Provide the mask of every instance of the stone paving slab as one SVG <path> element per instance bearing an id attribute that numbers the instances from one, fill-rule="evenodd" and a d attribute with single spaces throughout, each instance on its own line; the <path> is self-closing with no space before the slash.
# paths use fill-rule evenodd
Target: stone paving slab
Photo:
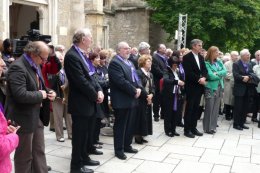
<path id="1" fill-rule="evenodd" d="M 217 133 L 213 135 L 204 134 L 202 137 L 188 138 L 184 137 L 183 132 L 183 128 L 177 127 L 177 132 L 181 134 L 181 136 L 171 138 L 165 135 L 163 125 L 163 120 L 154 123 L 154 134 L 145 138 L 145 139 L 149 141 L 148 144 L 140 145 L 133 143 L 133 147 L 140 151 L 136 154 L 126 153 L 128 159 L 124 160 L 120 160 L 114 157 L 113 142 L 113 138 L 110 136 L 100 136 L 100 141 L 104 143 L 102 151 L 105 154 L 98 156 L 91 155 L 90 157 L 95 160 L 100 160 L 101 166 L 88 167 L 94 169 L 95 173 L 152 173 L 156 172 L 163 173 L 187 173 L 191 172 L 196 173 L 258 173 L 260 169 L 260 130 L 255 123 L 247 124 L 251 129 L 240 131 L 232 129 L 232 121 L 226 121 L 221 115 L 218 120 L 218 124 Z M 45 128 L 45 134 L 46 154 L 48 165 L 52 166 L 52 171 L 49 173 L 69 173 L 71 150 L 71 140 L 65 139 L 66 141 L 62 143 L 56 141 L 55 133 L 50 132 L 48 128 Z M 100 131 L 105 134 L 112 134 L 112 128 L 105 128 Z M 202 121 L 198 120 L 198 130 L 202 132 Z M 14 152 L 10 156 L 13 159 Z M 66 132 L 64 131 L 66 137 Z"/>

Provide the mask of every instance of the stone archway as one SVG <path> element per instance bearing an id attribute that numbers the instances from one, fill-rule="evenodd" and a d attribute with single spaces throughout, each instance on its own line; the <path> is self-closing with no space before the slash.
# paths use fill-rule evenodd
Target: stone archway
<path id="1" fill-rule="evenodd" d="M 39 14 L 36 10 L 36 7 L 32 6 L 15 3 L 11 3 L 13 4 L 9 7 L 10 25 L 10 39 L 19 38 L 22 36 L 27 34 L 27 31 L 33 28 L 35 29 L 39 28 Z"/>

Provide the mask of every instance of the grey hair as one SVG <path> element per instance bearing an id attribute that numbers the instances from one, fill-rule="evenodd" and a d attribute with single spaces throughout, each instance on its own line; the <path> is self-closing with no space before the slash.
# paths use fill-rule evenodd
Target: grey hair
<path id="1" fill-rule="evenodd" d="M 92 36 L 91 33 L 90 29 L 88 28 L 83 28 L 76 30 L 73 36 L 73 43 L 76 44 L 81 42 L 83 37 L 86 36 Z"/>
<path id="2" fill-rule="evenodd" d="M 240 56 L 243 56 L 247 54 L 251 54 L 250 53 L 248 49 L 244 49 L 240 51 Z"/>
<path id="3" fill-rule="evenodd" d="M 200 43 L 203 43 L 203 41 L 199 39 L 194 39 L 192 40 L 191 40 L 190 45 L 192 48 L 195 44 L 196 45 Z"/>
<path id="4" fill-rule="evenodd" d="M 138 48 L 139 51 L 146 49 L 149 49 L 150 47 L 150 45 L 146 42 L 140 42 Z"/>
<path id="5" fill-rule="evenodd" d="M 36 42 L 29 41 L 28 43 L 24 48 L 24 52 L 28 54 L 32 54 L 31 53 L 36 55 L 40 55 L 42 51 L 41 46 L 39 43 L 39 42 L 36 41 Z"/>
<path id="6" fill-rule="evenodd" d="M 260 50 L 257 50 L 255 53 L 255 57 L 257 54 L 258 52 L 260 55 Z"/>
<path id="7" fill-rule="evenodd" d="M 116 47 L 116 52 L 117 52 L 123 47 L 126 45 L 128 45 L 128 43 L 124 41 L 120 42 L 119 42 Z"/>
<path id="8" fill-rule="evenodd" d="M 231 51 L 230 55 L 239 55 L 238 51 Z"/>

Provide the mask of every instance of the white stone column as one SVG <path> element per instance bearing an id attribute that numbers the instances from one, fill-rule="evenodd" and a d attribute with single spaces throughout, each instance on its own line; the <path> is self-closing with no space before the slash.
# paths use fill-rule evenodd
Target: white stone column
<path id="1" fill-rule="evenodd" d="M 58 15 L 58 4 L 57 0 L 49 0 L 48 11 L 48 16 L 49 14 L 48 18 L 49 24 L 48 30 L 48 34 L 52 36 L 52 44 L 56 45 L 58 41 L 57 31 Z"/>
<path id="2" fill-rule="evenodd" d="M 5 39 L 10 37 L 9 26 L 10 26 L 9 23 L 9 7 L 12 3 L 12 1 L 10 0 L 1 0 L 0 3 L 0 39 L 4 40 Z"/>

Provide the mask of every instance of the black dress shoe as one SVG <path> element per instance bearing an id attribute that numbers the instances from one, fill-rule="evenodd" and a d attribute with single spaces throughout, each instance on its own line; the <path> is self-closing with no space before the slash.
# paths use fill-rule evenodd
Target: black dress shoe
<path id="1" fill-rule="evenodd" d="M 215 130 L 211 130 L 212 133 L 216 133 L 216 131 Z"/>
<path id="2" fill-rule="evenodd" d="M 143 138 L 142 139 L 143 144 L 144 143 L 148 143 L 148 141 Z"/>
<path id="3" fill-rule="evenodd" d="M 157 117 L 155 117 L 154 120 L 155 122 L 159 122 L 159 118 Z"/>
<path id="4" fill-rule="evenodd" d="M 174 134 L 171 132 L 169 132 L 165 134 L 169 137 L 174 137 Z"/>
<path id="5" fill-rule="evenodd" d="M 139 144 L 143 144 L 142 138 L 138 137 L 135 137 L 135 143 Z"/>
<path id="6" fill-rule="evenodd" d="M 92 150 L 89 154 L 96 155 L 103 155 L 103 152 L 95 149 L 96 150 Z"/>
<path id="7" fill-rule="evenodd" d="M 210 134 L 214 134 L 214 132 L 212 131 L 205 131 L 205 133 Z"/>
<path id="8" fill-rule="evenodd" d="M 182 127 L 184 127 L 184 124 L 181 122 L 182 123 L 178 123 L 177 126 Z"/>
<path id="9" fill-rule="evenodd" d="M 189 138 L 195 138 L 195 135 L 189 131 L 190 132 L 184 132 L 184 136 L 188 137 Z"/>
<path id="10" fill-rule="evenodd" d="M 122 152 L 115 152 L 115 156 L 119 159 L 124 160 L 126 160 L 127 156 Z"/>
<path id="11" fill-rule="evenodd" d="M 126 148 L 125 147 L 124 152 L 129 153 L 137 153 L 138 151 L 138 150 L 131 147 L 130 148 Z"/>
<path id="12" fill-rule="evenodd" d="M 230 117 L 226 117 L 227 122 L 228 121 L 232 120 L 232 118 Z"/>
<path id="13" fill-rule="evenodd" d="M 55 129 L 53 128 L 48 129 L 53 132 L 55 132 Z"/>
<path id="14" fill-rule="evenodd" d="M 260 128 L 260 122 L 258 122 L 258 128 Z"/>
<path id="15" fill-rule="evenodd" d="M 50 171 L 53 169 L 51 167 L 47 165 L 47 170 Z"/>
<path id="16" fill-rule="evenodd" d="M 180 136 L 180 134 L 176 132 L 172 133 L 175 135 L 173 136 Z"/>
<path id="17" fill-rule="evenodd" d="M 86 168 L 88 167 L 83 166 L 82 168 L 78 169 L 71 169 L 70 173 L 93 173 L 95 172 L 91 169 Z"/>
<path id="18" fill-rule="evenodd" d="M 244 125 L 240 127 L 244 128 L 242 129 L 249 129 L 249 127 Z"/>
<path id="19" fill-rule="evenodd" d="M 243 128 L 238 125 L 233 125 L 233 128 L 239 130 L 243 130 Z"/>
<path id="20" fill-rule="evenodd" d="M 98 141 L 94 144 L 104 145 L 103 144 L 105 143 Z"/>
<path id="21" fill-rule="evenodd" d="M 89 166 L 96 166 L 100 165 L 100 162 L 99 161 L 95 161 L 90 159 L 90 160 L 84 162 L 83 164 Z"/>
<path id="22" fill-rule="evenodd" d="M 257 118 L 252 118 L 252 122 L 259 122 Z"/>
<path id="23" fill-rule="evenodd" d="M 194 135 L 199 136 L 203 136 L 203 133 L 200 132 L 196 129 L 195 128 L 192 132 Z"/>

